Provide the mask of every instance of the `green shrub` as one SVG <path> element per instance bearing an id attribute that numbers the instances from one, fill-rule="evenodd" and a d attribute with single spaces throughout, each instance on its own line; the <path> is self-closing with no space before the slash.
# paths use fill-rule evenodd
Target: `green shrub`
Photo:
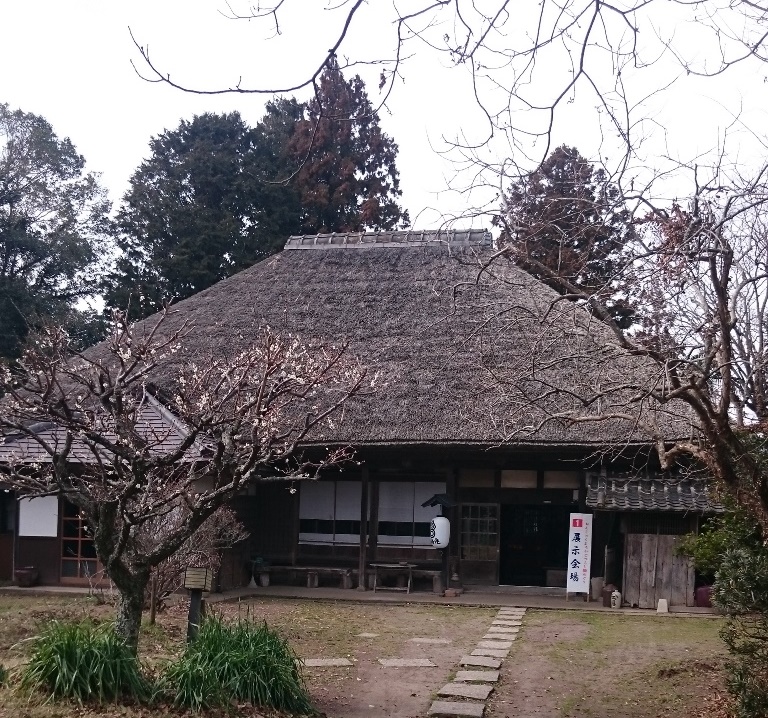
<path id="1" fill-rule="evenodd" d="M 768 647 L 764 638 L 768 633 L 765 619 L 757 615 L 732 618 L 721 634 L 731 654 L 731 658 L 726 664 L 726 685 L 735 699 L 734 707 L 737 718 L 761 718 L 768 715 Z"/>
<path id="2" fill-rule="evenodd" d="M 678 548 L 678 553 L 692 557 L 695 568 L 711 583 L 720 568 L 727 552 L 740 549 L 759 552 L 763 545 L 757 521 L 744 510 L 733 506 L 732 502 L 727 497 L 723 500 L 727 508 L 725 513 L 709 518 L 702 526 L 699 533 L 694 533 L 683 536 Z"/>
<path id="3" fill-rule="evenodd" d="M 227 624 L 218 617 L 209 617 L 201 625 L 197 639 L 188 646 L 183 656 L 168 667 L 162 681 L 173 694 L 173 701 L 176 706 L 198 710 L 206 708 L 226 706 L 235 701 L 297 714 L 315 714 L 299 670 L 297 658 L 287 642 L 265 625 L 245 619 Z"/>
<path id="4" fill-rule="evenodd" d="M 726 513 L 710 520 L 700 534 L 686 537 L 682 551 L 693 558 L 696 568 L 715 580 L 713 599 L 718 608 L 729 617 L 721 633 L 730 655 L 726 665 L 726 684 L 734 700 L 734 707 L 736 718 L 762 718 L 768 715 L 768 551 L 756 520 L 744 509 L 731 507 Z"/>
<path id="5" fill-rule="evenodd" d="M 727 613 L 729 619 L 721 634 L 730 654 L 730 658 L 726 664 L 726 679 L 729 690 L 735 699 L 735 712 L 738 718 L 761 718 L 768 715 L 768 550 L 762 546 L 751 549 L 739 548 L 725 551 L 716 576 L 714 598 L 721 609 Z"/>
<path id="6" fill-rule="evenodd" d="M 21 673 L 21 688 L 28 691 L 41 691 L 47 694 L 47 700 L 66 698 L 81 702 L 91 700 L 102 702 L 113 702 L 119 698 L 126 697 L 139 701 L 147 699 L 150 693 L 147 681 L 143 678 L 137 658 L 114 632 L 111 626 L 97 626 L 87 623 L 69 623 L 54 621 L 47 625 L 44 631 L 32 640 L 33 646 L 31 657 Z"/>

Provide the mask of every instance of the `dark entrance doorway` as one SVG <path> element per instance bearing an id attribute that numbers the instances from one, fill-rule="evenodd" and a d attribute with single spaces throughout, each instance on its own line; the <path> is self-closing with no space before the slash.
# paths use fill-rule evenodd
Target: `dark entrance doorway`
<path id="1" fill-rule="evenodd" d="M 501 505 L 499 584 L 526 586 L 565 586 L 565 573 L 567 561 L 568 533 L 568 520 L 571 507 L 554 505 Z"/>

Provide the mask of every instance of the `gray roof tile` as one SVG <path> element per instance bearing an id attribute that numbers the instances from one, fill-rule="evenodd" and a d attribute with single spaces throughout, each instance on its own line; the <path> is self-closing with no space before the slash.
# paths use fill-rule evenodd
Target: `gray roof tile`
<path id="1" fill-rule="evenodd" d="M 630 511 L 646 511 L 722 513 L 725 509 L 722 504 L 712 497 L 707 480 L 702 478 L 688 478 L 657 476 L 653 477 L 615 477 L 610 475 L 588 474 L 586 506 L 595 509 Z"/>
<path id="2" fill-rule="evenodd" d="M 177 447 L 186 435 L 183 425 L 154 398 L 147 394 L 141 408 L 136 426 L 137 433 L 146 440 L 154 453 L 161 454 L 171 451 Z M 13 460 L 24 462 L 34 462 L 47 461 L 51 458 L 39 441 L 23 433 L 10 433 L 6 431 L 5 435 L 0 434 L 0 462 Z M 40 424 L 29 427 L 35 430 L 42 441 L 55 448 L 57 444 L 63 444 L 65 440 L 65 432 L 51 424 Z M 74 441 L 69 458 L 74 462 L 92 462 L 94 457 L 92 450 L 84 442 Z M 194 460 L 199 457 L 200 446 L 194 446 L 187 456 L 187 460 Z"/>

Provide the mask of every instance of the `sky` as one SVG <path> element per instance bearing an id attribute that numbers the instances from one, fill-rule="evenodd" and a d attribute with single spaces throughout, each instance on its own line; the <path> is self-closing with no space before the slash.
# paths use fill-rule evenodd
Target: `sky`
<path id="1" fill-rule="evenodd" d="M 192 95 L 142 78 L 148 71 L 130 36 L 149 49 L 152 60 L 176 82 L 198 89 L 224 88 L 241 82 L 243 87 L 283 87 L 304 79 L 319 63 L 340 27 L 340 13 L 330 11 L 326 0 L 295 0 L 280 17 L 282 35 L 274 38 L 270 23 L 226 19 L 227 5 L 217 0 L 27 0 L 4 5 L 0 30 L 0 101 L 45 117 L 60 136 L 68 136 L 86 159 L 90 170 L 99 172 L 114 202 L 125 192 L 130 176 L 147 155 L 149 139 L 197 113 L 239 111 L 250 125 L 259 121 L 268 95 Z M 490 226 L 488 213 L 472 217 L 473 207 L 494 208 L 500 180 L 491 170 L 480 173 L 475 161 L 457 176 L 461 155 L 447 154 L 445 138 L 466 137 L 471 143 L 485 136 L 488 126 L 474 100 L 467 68 L 456 68 L 424 44 L 415 44 L 387 103 L 380 111 L 382 127 L 401 147 L 398 159 L 404 203 L 416 229 L 432 228 L 453 217 L 463 216 L 456 226 Z M 759 134 L 766 123 L 766 73 L 760 65 L 739 69 L 715 80 L 686 77 L 678 64 L 666 62 L 630 82 L 632 102 L 639 103 L 634 115 L 642 145 L 641 158 L 632 169 L 641 183 L 643 173 L 663 162 L 670 166 L 721 146 L 729 124 L 728 153 L 750 163 L 765 152 Z M 575 145 L 588 157 L 599 157 L 614 170 L 618 165 L 620 139 L 597 109 L 595 96 L 585 91 L 563 103 L 555 125 L 554 142 Z M 340 56 L 371 60 L 389 53 L 393 45 L 392 4 L 383 0 L 370 0 L 353 23 Z M 668 22 L 653 30 L 658 38 L 673 37 L 695 60 L 706 40 L 697 39 L 698 25 L 684 22 L 668 10 Z M 570 70 L 555 51 L 537 71 L 532 91 L 544 97 Z M 478 152 L 481 160 L 494 165 L 510 156 L 509 138 L 498 135 Z M 371 100 L 377 104 L 379 65 L 356 65 L 366 82 Z M 518 133 L 511 139 L 523 157 L 534 158 L 544 144 Z M 526 15 L 514 18 L 522 36 L 496 38 L 496 42 L 524 42 Z M 536 115 L 517 106 L 513 118 L 521 126 Z M 673 89 L 654 94 L 652 90 L 681 75 Z M 596 73 L 609 81 L 616 69 L 606 65 Z M 432 27 L 430 37 L 438 39 L 452 28 Z M 493 104 L 504 96 L 482 86 Z M 306 89 L 295 93 L 301 100 L 309 97 Z M 246 4 L 231 6 L 245 11 Z"/>

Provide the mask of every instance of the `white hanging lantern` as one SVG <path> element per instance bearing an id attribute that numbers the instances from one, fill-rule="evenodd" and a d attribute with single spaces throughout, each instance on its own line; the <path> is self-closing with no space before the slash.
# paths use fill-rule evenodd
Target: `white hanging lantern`
<path id="1" fill-rule="evenodd" d="M 431 520 L 430 533 L 431 543 L 432 547 L 440 549 L 448 547 L 450 538 L 450 522 L 446 517 L 438 516 Z"/>

